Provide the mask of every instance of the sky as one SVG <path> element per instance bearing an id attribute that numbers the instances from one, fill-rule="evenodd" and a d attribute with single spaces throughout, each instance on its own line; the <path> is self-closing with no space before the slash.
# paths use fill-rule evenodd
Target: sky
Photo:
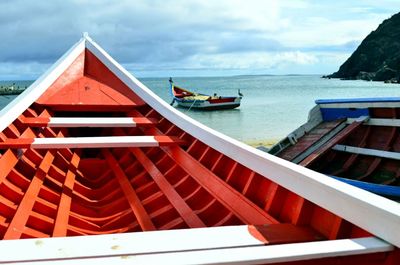
<path id="1" fill-rule="evenodd" d="M 83 32 L 88 32 L 90 37 L 99 44 L 115 59 L 136 77 L 205 76 L 251 75 L 260 74 L 329 74 L 335 72 L 369 33 L 377 28 L 381 22 L 400 11 L 400 1 L 396 0 L 353 0 L 264 0 L 109 0 L 60 0 L 44 1 L 16 0 L 12 1 L 0 0 L 0 80 L 35 80 L 42 74 L 75 43 L 81 38 Z"/>

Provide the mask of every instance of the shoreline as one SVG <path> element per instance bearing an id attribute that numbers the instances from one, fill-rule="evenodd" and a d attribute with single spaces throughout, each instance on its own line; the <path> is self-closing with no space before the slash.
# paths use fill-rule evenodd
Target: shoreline
<path id="1" fill-rule="evenodd" d="M 279 142 L 282 139 L 265 139 L 263 140 L 250 140 L 242 141 L 246 144 L 256 148 L 261 146 L 269 149 L 270 148 L 275 144 Z"/>

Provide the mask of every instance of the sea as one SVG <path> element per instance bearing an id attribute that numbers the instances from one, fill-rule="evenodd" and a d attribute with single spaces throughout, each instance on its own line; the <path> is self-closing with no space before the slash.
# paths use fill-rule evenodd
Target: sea
<path id="1" fill-rule="evenodd" d="M 183 113 L 204 124 L 231 137 L 254 146 L 269 146 L 287 135 L 307 121 L 309 111 L 315 104 L 315 99 L 374 97 L 400 97 L 400 85 L 357 80 L 350 80 L 328 79 L 322 78 L 318 75 L 286 75 L 280 76 L 260 75 L 254 76 L 204 77 L 177 77 L 173 78 L 176 85 L 197 92 L 207 94 L 217 94 L 223 96 L 230 96 L 237 95 L 239 90 L 244 95 L 240 107 L 232 110 L 201 111 L 175 107 Z M 170 104 L 172 99 L 169 87 L 168 78 L 139 78 L 139 80 L 152 90 L 161 98 Z M 22 87 L 28 86 L 34 81 L 0 81 L 0 86 L 15 84 Z M 0 109 L 4 107 L 17 96 L 0 96 Z"/>

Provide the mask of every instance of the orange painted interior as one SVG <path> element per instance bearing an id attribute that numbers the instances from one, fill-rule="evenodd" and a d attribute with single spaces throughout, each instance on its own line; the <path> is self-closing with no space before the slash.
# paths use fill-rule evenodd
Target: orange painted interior
<path id="1" fill-rule="evenodd" d="M 105 110 L 109 108 L 113 110 L 124 109 L 128 109 L 144 103 L 134 92 L 119 79 L 98 59 L 89 51 L 85 49 L 66 70 L 47 90 L 36 102 L 39 104 L 51 106 L 55 109 L 59 110 L 80 111 L 87 109 L 89 105 L 91 109 Z"/>

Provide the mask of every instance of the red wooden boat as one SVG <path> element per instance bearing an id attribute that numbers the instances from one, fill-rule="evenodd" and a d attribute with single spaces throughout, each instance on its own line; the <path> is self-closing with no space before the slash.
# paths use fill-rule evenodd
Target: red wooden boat
<path id="1" fill-rule="evenodd" d="M 309 121 L 272 148 L 270 152 L 285 159 L 304 166 L 346 182 L 400 201 L 400 157 L 399 153 L 400 137 L 398 130 L 400 123 L 399 117 L 400 109 L 400 98 L 359 98 L 357 99 L 342 99 L 316 100 L 317 105 L 309 116 Z"/>
<path id="2" fill-rule="evenodd" d="M 159 98 L 116 62 L 87 35 L 79 41 L 39 79 L 0 112 L 0 239 L 0 263 L 83 264 L 118 263 L 153 264 L 163 263 L 178 264 L 250 264 L 254 263 L 327 264 L 397 264 L 399 259 L 400 233 L 400 206 L 395 202 L 349 185 L 255 149 L 212 130 L 177 111 Z"/>
<path id="3" fill-rule="evenodd" d="M 185 108 L 203 110 L 213 110 L 232 109 L 236 108 L 240 106 L 241 100 L 243 95 L 238 91 L 239 96 L 219 96 L 215 93 L 213 96 L 204 94 L 196 93 L 177 86 L 174 83 L 171 78 L 169 80 L 170 84 L 170 88 L 173 99 L 171 106 L 175 101 L 180 106 Z"/>

